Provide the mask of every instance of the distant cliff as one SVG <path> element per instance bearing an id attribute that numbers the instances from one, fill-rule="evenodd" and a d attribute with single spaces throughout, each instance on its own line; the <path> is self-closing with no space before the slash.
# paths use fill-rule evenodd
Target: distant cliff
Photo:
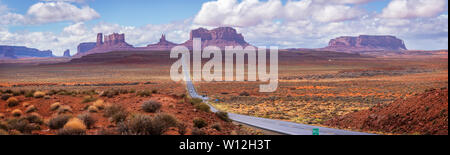
<path id="1" fill-rule="evenodd" d="M 403 40 L 399 39 L 394 36 L 387 36 L 389 35 L 383 36 L 361 35 L 362 36 L 355 37 L 351 37 L 347 36 L 343 37 L 339 37 L 330 41 L 328 46 L 324 49 L 335 51 L 341 51 L 346 52 L 346 51 L 350 52 L 355 51 L 398 51 L 407 50 L 406 46 Z"/>
<path id="2" fill-rule="evenodd" d="M 19 58 L 40 57 L 53 57 L 52 51 L 48 50 L 44 51 L 41 51 L 37 49 L 24 47 L 25 46 L 0 46 L 0 58 L 8 58 L 12 59 Z"/>
<path id="3" fill-rule="evenodd" d="M 79 57 L 90 54 L 99 53 L 104 53 L 113 51 L 118 50 L 130 50 L 134 49 L 134 47 L 126 42 L 125 39 L 125 34 L 112 33 L 114 34 L 104 36 L 104 39 L 102 33 L 98 33 L 97 38 L 97 42 L 95 43 L 88 43 L 90 42 L 80 44 L 78 47 L 78 53 L 73 56 L 78 57 Z"/>
<path id="4" fill-rule="evenodd" d="M 202 28 L 197 29 L 190 32 L 190 39 L 181 45 L 184 45 L 191 48 L 192 48 L 193 44 L 193 39 L 196 38 L 201 38 L 202 42 L 202 47 L 211 46 L 216 46 L 222 49 L 223 49 L 227 46 L 240 46 L 245 47 L 251 45 L 245 41 L 243 36 L 242 34 L 238 34 L 236 30 L 234 28 L 228 27 L 220 27 L 212 30 L 209 30 Z"/>

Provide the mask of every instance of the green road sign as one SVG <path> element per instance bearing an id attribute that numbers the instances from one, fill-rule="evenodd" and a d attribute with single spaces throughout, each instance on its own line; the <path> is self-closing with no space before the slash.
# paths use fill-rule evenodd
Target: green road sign
<path id="1" fill-rule="evenodd" d="M 317 128 L 313 129 L 313 133 L 311 134 L 315 135 L 319 135 L 319 130 L 320 129 Z"/>

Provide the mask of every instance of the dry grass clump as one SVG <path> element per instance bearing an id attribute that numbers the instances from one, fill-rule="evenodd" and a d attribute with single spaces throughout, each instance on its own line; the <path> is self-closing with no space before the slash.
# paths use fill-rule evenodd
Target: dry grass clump
<path id="1" fill-rule="evenodd" d="M 96 100 L 93 104 L 93 106 L 97 107 L 99 110 L 103 110 L 105 108 L 105 104 L 104 100 L 98 99 L 100 100 Z"/>
<path id="2" fill-rule="evenodd" d="M 137 94 L 135 95 L 142 97 L 148 97 L 152 96 L 152 92 L 148 90 L 145 90 L 137 92 Z"/>
<path id="3" fill-rule="evenodd" d="M 43 124 L 43 121 L 42 116 L 37 113 L 32 113 L 30 114 L 26 115 L 28 116 L 23 117 L 31 123 Z"/>
<path id="4" fill-rule="evenodd" d="M 208 126 L 207 125 L 207 123 L 204 119 L 200 118 L 196 118 L 193 120 L 194 126 L 194 127 L 201 128 Z"/>
<path id="5" fill-rule="evenodd" d="M 5 119 L 5 115 L 2 113 L 0 113 L 0 120 L 1 120 Z"/>
<path id="6" fill-rule="evenodd" d="M 13 97 L 11 95 L 7 94 L 2 94 L 1 97 L 1 99 L 6 101 L 7 100 L 11 97 Z"/>
<path id="7" fill-rule="evenodd" d="M 57 103 L 53 103 L 50 107 L 50 110 L 53 111 L 57 110 L 61 107 L 61 103 L 59 102 L 55 102 Z"/>
<path id="8" fill-rule="evenodd" d="M 43 98 L 46 94 L 46 93 L 41 91 L 37 91 L 33 93 L 33 97 L 36 98 Z"/>
<path id="9" fill-rule="evenodd" d="M 11 112 L 12 116 L 16 117 L 20 117 L 23 113 L 20 109 L 16 109 Z"/>
<path id="10" fill-rule="evenodd" d="M 215 113 L 217 117 L 218 116 L 221 120 L 228 122 L 231 122 L 231 119 L 229 117 L 227 112 L 220 111 Z"/>
<path id="11" fill-rule="evenodd" d="M 159 102 L 154 100 L 150 100 L 145 102 L 144 102 L 141 107 L 143 111 L 151 113 L 153 113 L 159 110 L 162 106 L 163 105 Z"/>
<path id="12" fill-rule="evenodd" d="M 48 125 L 50 129 L 59 129 L 63 128 L 65 124 L 69 121 L 70 117 L 71 118 L 73 117 L 70 115 L 59 115 L 54 117 L 53 117 L 49 120 Z"/>
<path id="13" fill-rule="evenodd" d="M 83 121 L 87 128 L 90 129 L 95 125 L 96 121 L 94 117 L 91 114 L 87 113 L 83 113 L 85 114 L 81 114 L 76 117 Z"/>
<path id="14" fill-rule="evenodd" d="M 37 111 L 37 109 L 34 105 L 30 105 L 32 106 L 27 107 L 25 111 L 25 113 L 31 113 Z"/>
<path id="15" fill-rule="evenodd" d="M 202 103 L 195 104 L 194 107 L 198 110 L 206 112 L 211 112 L 209 105 L 205 104 L 207 103 L 200 102 Z"/>
<path id="16" fill-rule="evenodd" d="M 202 130 L 198 128 L 194 128 L 191 132 L 192 135 L 205 135 L 205 132 Z"/>
<path id="17" fill-rule="evenodd" d="M 129 114 L 125 107 L 115 104 L 114 105 L 110 105 L 106 106 L 104 113 L 104 116 L 110 118 L 112 122 L 119 123 L 125 121 Z"/>
<path id="18" fill-rule="evenodd" d="M 9 97 L 11 98 L 8 98 L 6 102 L 7 102 L 8 107 L 13 107 L 19 105 L 19 100 L 18 99 L 14 97 Z"/>
<path id="19" fill-rule="evenodd" d="M 96 101 L 96 100 L 97 99 L 92 96 L 85 96 L 83 99 L 82 103 L 87 103 L 91 102 Z"/>
<path id="20" fill-rule="evenodd" d="M 72 113 L 72 108 L 70 106 L 66 105 L 64 105 L 60 106 L 57 110 L 58 110 L 58 114 L 63 114 Z"/>
<path id="21" fill-rule="evenodd" d="M 78 118 L 71 118 L 64 126 L 63 128 L 58 131 L 58 134 L 61 135 L 84 135 L 86 134 L 86 130 L 87 128 L 83 121 Z"/>
<path id="22" fill-rule="evenodd" d="M 161 135 L 165 133 L 170 127 L 175 127 L 179 124 L 178 123 L 177 119 L 173 116 L 168 114 L 158 114 L 157 116 L 153 117 L 147 115 L 137 114 L 136 115 L 132 115 L 128 120 L 119 124 L 119 126 L 118 130 L 121 134 L 132 135 Z"/>
<path id="23" fill-rule="evenodd" d="M 24 102 L 23 101 L 22 106 L 26 108 L 32 104 L 29 102 Z"/>
<path id="24" fill-rule="evenodd" d="M 24 118 L 15 118 L 7 120 L 7 127 L 11 135 L 11 131 L 19 131 L 21 133 L 25 133 L 29 134 L 30 133 L 34 130 L 40 129 L 39 128 L 39 126 L 35 126 L 29 123 L 29 121 Z"/>
<path id="25" fill-rule="evenodd" d="M 218 123 L 216 123 L 214 124 L 210 127 L 218 131 L 221 131 L 222 129 L 221 125 Z"/>
<path id="26" fill-rule="evenodd" d="M 96 113 L 100 110 L 95 106 L 89 106 L 88 108 L 88 112 L 92 113 Z"/>

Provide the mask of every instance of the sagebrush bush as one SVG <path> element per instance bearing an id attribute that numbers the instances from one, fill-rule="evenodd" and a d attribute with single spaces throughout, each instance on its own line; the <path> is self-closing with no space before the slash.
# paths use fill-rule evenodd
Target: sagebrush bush
<path id="1" fill-rule="evenodd" d="M 7 122 L 9 131 L 10 130 L 16 130 L 22 133 L 30 133 L 34 130 L 38 129 L 37 127 L 30 124 L 27 119 L 21 118 L 12 118 L 14 119 L 9 119 Z"/>
<path id="2" fill-rule="evenodd" d="M 163 105 L 159 102 L 154 100 L 150 100 L 145 102 L 144 102 L 141 107 L 143 111 L 151 113 L 153 113 L 159 110 L 162 106 Z"/>
<path id="3" fill-rule="evenodd" d="M 2 94 L 1 99 L 5 101 L 9 99 L 11 97 L 13 97 L 11 95 L 7 94 Z"/>
<path id="4" fill-rule="evenodd" d="M 137 96 L 144 97 L 148 97 L 152 96 L 152 95 L 151 91 L 145 90 L 137 92 Z"/>
<path id="5" fill-rule="evenodd" d="M 30 91 L 26 91 L 25 93 L 25 97 L 33 97 L 35 91 L 31 90 Z"/>
<path id="6" fill-rule="evenodd" d="M 16 109 L 11 112 L 12 116 L 17 117 L 18 117 L 22 116 L 23 112 L 19 109 Z"/>
<path id="7" fill-rule="evenodd" d="M 6 135 L 9 135 L 8 131 L 1 129 L 0 130 L 0 136 L 4 135 L 2 136 Z"/>
<path id="8" fill-rule="evenodd" d="M 221 120 L 228 122 L 231 122 L 231 119 L 229 117 L 227 112 L 219 111 L 215 113 L 217 117 L 218 116 Z"/>
<path id="9" fill-rule="evenodd" d="M 184 123 L 180 123 L 177 125 L 178 131 L 178 133 L 181 135 L 185 135 L 187 132 L 187 125 Z"/>
<path id="10" fill-rule="evenodd" d="M 129 114 L 125 107 L 119 105 L 113 104 L 115 105 L 109 105 L 105 107 L 104 114 L 105 117 L 110 117 L 112 122 L 119 123 L 125 121 Z"/>
<path id="11" fill-rule="evenodd" d="M 60 106 L 57 110 L 59 115 L 60 114 L 72 113 L 72 108 L 69 106 L 67 105 L 64 105 Z"/>
<path id="12" fill-rule="evenodd" d="M 193 120 L 194 126 L 194 127 L 201 128 L 208 126 L 207 125 L 207 123 L 204 119 L 200 118 L 196 118 Z"/>
<path id="13" fill-rule="evenodd" d="M 218 130 L 216 131 L 221 131 L 222 129 L 221 125 L 218 123 L 213 124 L 211 127 L 211 128 Z"/>
<path id="14" fill-rule="evenodd" d="M 54 111 L 60 108 L 61 107 L 61 103 L 59 102 L 55 102 L 57 103 L 53 103 L 50 107 L 50 110 L 53 111 Z"/>
<path id="15" fill-rule="evenodd" d="M 192 103 L 190 104 L 195 105 L 203 102 L 203 100 L 201 99 L 195 98 L 191 98 L 189 101 L 189 103 Z"/>
<path id="16" fill-rule="evenodd" d="M 63 128 L 58 131 L 58 134 L 61 135 L 85 135 L 86 133 L 86 127 L 83 121 L 78 118 L 71 118 L 64 126 Z"/>
<path id="17" fill-rule="evenodd" d="M 13 107 L 19 105 L 19 100 L 18 99 L 14 97 L 9 97 L 11 98 L 8 98 L 6 102 L 7 102 L 8 107 Z"/>
<path id="18" fill-rule="evenodd" d="M 135 114 L 137 115 L 132 115 L 128 120 L 119 124 L 119 129 L 118 127 L 119 132 L 123 134 L 136 135 L 161 135 L 167 131 L 170 127 L 176 127 L 178 123 L 178 122 L 174 116 L 166 114 L 160 114 L 154 117 L 148 116 L 149 115 Z"/>
<path id="19" fill-rule="evenodd" d="M 33 97 L 36 98 L 43 98 L 46 94 L 46 93 L 41 91 L 37 91 L 33 93 Z"/>
<path id="20" fill-rule="evenodd" d="M 192 135 L 205 135 L 205 132 L 202 130 L 198 128 L 195 128 L 191 131 Z"/>
<path id="21" fill-rule="evenodd" d="M 0 120 L 6 119 L 5 118 L 5 114 L 1 113 L 0 114 Z"/>
<path id="22" fill-rule="evenodd" d="M 70 115 L 60 115 L 53 117 L 49 120 L 48 125 L 50 129 L 60 129 L 64 127 L 64 125 L 73 117 Z"/>
<path id="23" fill-rule="evenodd" d="M 32 104 L 29 102 L 24 102 L 23 101 L 22 106 L 26 108 Z"/>
<path id="24" fill-rule="evenodd" d="M 200 102 L 202 103 L 195 104 L 194 107 L 198 110 L 206 112 L 211 112 L 210 109 L 209 105 L 206 104 L 206 103 Z"/>
<path id="25" fill-rule="evenodd" d="M 33 105 L 29 106 L 28 106 L 25 111 L 25 113 L 29 113 L 37 111 L 37 108 Z"/>
<path id="26" fill-rule="evenodd" d="M 23 117 L 31 123 L 43 124 L 43 120 L 41 116 L 42 115 L 40 115 L 37 113 L 32 113 L 30 114 L 26 115 L 28 116 Z"/>
<path id="27" fill-rule="evenodd" d="M 87 113 L 83 113 L 85 114 L 81 114 L 76 117 L 83 121 L 87 128 L 90 129 L 95 125 L 96 121 L 94 117 L 91 114 Z"/>

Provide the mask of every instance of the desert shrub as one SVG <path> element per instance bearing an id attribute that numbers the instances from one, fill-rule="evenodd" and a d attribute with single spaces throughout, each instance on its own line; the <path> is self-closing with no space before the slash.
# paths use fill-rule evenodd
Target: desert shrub
<path id="1" fill-rule="evenodd" d="M 218 130 L 216 131 L 221 131 L 222 129 L 221 125 L 218 123 L 213 124 L 211 127 L 211 128 Z"/>
<path id="2" fill-rule="evenodd" d="M 153 89 L 152 92 L 152 94 L 157 94 L 158 92 L 158 90 L 157 89 Z"/>
<path id="3" fill-rule="evenodd" d="M 146 115 L 139 114 L 135 115 L 132 115 L 127 121 L 120 123 L 118 131 L 123 134 L 140 135 L 161 135 L 165 132 L 171 127 L 176 127 L 178 120 L 177 122 L 176 118 L 171 115 L 165 114 L 160 114 L 154 117 L 153 117 Z"/>
<path id="4" fill-rule="evenodd" d="M 196 118 L 193 120 L 194 126 L 194 127 L 201 128 L 208 126 L 207 125 L 207 123 L 204 119 L 200 118 Z"/>
<path id="5" fill-rule="evenodd" d="M 185 135 L 187 132 L 187 125 L 184 123 L 179 123 L 177 126 L 179 134 L 181 135 Z"/>
<path id="6" fill-rule="evenodd" d="M 40 115 L 37 113 L 32 113 L 24 117 L 27 121 L 28 119 L 28 122 L 32 123 L 43 124 L 43 120 L 41 116 L 42 115 Z"/>
<path id="7" fill-rule="evenodd" d="M 47 95 L 46 95 L 45 94 L 44 99 L 48 99 L 46 100 L 51 99 L 51 96 Z"/>
<path id="8" fill-rule="evenodd" d="M 189 103 L 192 103 L 190 104 L 195 105 L 203 102 L 203 100 L 201 99 L 195 98 L 191 98 L 189 101 Z"/>
<path id="9" fill-rule="evenodd" d="M 84 96 L 82 102 L 83 103 L 87 103 L 92 102 L 96 100 L 97 99 L 92 96 Z"/>
<path id="10" fill-rule="evenodd" d="M 16 109 L 11 112 L 12 116 L 16 117 L 20 117 L 23 113 L 21 110 L 17 109 Z"/>
<path id="11" fill-rule="evenodd" d="M 43 98 L 46 94 L 46 93 L 41 91 L 37 91 L 33 93 L 33 97 L 36 98 Z"/>
<path id="12" fill-rule="evenodd" d="M 3 135 L 9 135 L 8 131 L 1 129 L 0 130 L 0 136 Z"/>
<path id="13" fill-rule="evenodd" d="M 150 100 L 145 102 L 144 102 L 141 107 L 143 111 L 151 113 L 153 113 L 157 111 L 161 108 L 162 104 L 159 102 L 154 100 Z"/>
<path id="14" fill-rule="evenodd" d="M 98 112 L 98 108 L 95 106 L 89 106 L 88 108 L 88 112 L 93 113 L 97 113 Z"/>
<path id="15" fill-rule="evenodd" d="M 83 122 L 88 129 L 92 128 L 95 125 L 96 121 L 94 117 L 92 115 L 88 113 L 83 113 L 85 114 L 81 114 L 76 117 L 78 118 L 83 121 Z"/>
<path id="16" fill-rule="evenodd" d="M 25 111 L 25 113 L 29 113 L 37 111 L 37 109 L 34 105 L 30 105 L 32 106 L 27 107 Z"/>
<path id="17" fill-rule="evenodd" d="M 3 92 L 5 93 L 7 93 L 10 94 L 14 92 L 10 89 L 8 89 Z"/>
<path id="18" fill-rule="evenodd" d="M 217 117 L 218 116 L 221 120 L 228 122 L 232 121 L 231 120 L 229 117 L 227 112 L 220 111 L 215 113 Z"/>
<path id="19" fill-rule="evenodd" d="M 8 94 L 2 94 L 1 99 L 6 101 L 7 100 L 12 96 Z"/>
<path id="20" fill-rule="evenodd" d="M 60 108 L 61 106 L 62 105 L 58 102 L 55 103 L 54 103 L 50 106 L 50 110 L 53 111 L 54 111 Z"/>
<path id="21" fill-rule="evenodd" d="M 64 127 L 64 125 L 73 117 L 70 115 L 60 115 L 53 117 L 49 120 L 48 125 L 50 129 L 60 129 Z"/>
<path id="22" fill-rule="evenodd" d="M 196 109 L 202 111 L 207 112 L 211 112 L 210 109 L 209 105 L 206 105 L 208 104 L 201 102 L 203 103 L 199 103 L 194 105 Z"/>
<path id="23" fill-rule="evenodd" d="M 242 92 L 238 95 L 243 96 L 250 96 L 250 94 L 249 93 L 244 91 L 245 92 Z"/>
<path id="24" fill-rule="evenodd" d="M 198 128 L 194 128 L 191 132 L 192 132 L 192 135 L 205 135 L 205 132 Z"/>
<path id="25" fill-rule="evenodd" d="M 11 98 L 8 98 L 6 102 L 7 102 L 8 107 L 13 107 L 18 105 L 19 104 L 19 100 L 18 99 L 14 97 L 9 97 Z"/>
<path id="26" fill-rule="evenodd" d="M 26 91 L 24 95 L 26 96 L 24 97 L 33 97 L 35 91 L 31 91 L 33 90 L 29 91 Z"/>
<path id="27" fill-rule="evenodd" d="M 5 115 L 2 113 L 0 113 L 0 120 L 1 120 L 5 119 Z"/>
<path id="28" fill-rule="evenodd" d="M 60 114 L 72 113 L 72 108 L 71 107 L 66 105 L 64 105 L 60 106 L 57 110 L 59 115 Z"/>
<path id="29" fill-rule="evenodd" d="M 58 131 L 58 134 L 61 135 L 85 135 L 86 133 L 86 127 L 83 121 L 78 118 L 71 118 L 64 126 L 63 128 Z"/>
<path id="30" fill-rule="evenodd" d="M 20 91 L 13 91 L 12 94 L 14 96 L 20 96 L 20 94 L 21 96 Z"/>
<path id="31" fill-rule="evenodd" d="M 29 102 L 24 102 L 23 101 L 22 106 L 26 108 L 30 106 L 32 104 Z"/>
<path id="32" fill-rule="evenodd" d="M 128 111 L 123 107 L 119 105 L 108 105 L 110 106 L 106 106 L 104 114 L 105 117 L 110 117 L 112 121 L 112 122 L 119 123 L 125 121 L 128 116 Z"/>
<path id="33" fill-rule="evenodd" d="M 137 94 L 137 96 L 144 97 L 150 97 L 152 95 L 151 91 L 147 90 L 142 90 L 144 91 L 139 91 Z"/>
<path id="34" fill-rule="evenodd" d="M 31 133 L 31 131 L 38 129 L 37 127 L 30 124 L 27 119 L 21 118 L 12 118 L 14 119 L 9 119 L 7 122 L 9 130 L 16 130 L 22 133 Z"/>
<path id="35" fill-rule="evenodd" d="M 97 107 L 100 111 L 101 110 L 105 108 L 105 105 L 104 100 L 99 100 L 101 99 L 97 100 L 93 103 L 93 106 Z"/>
<path id="36" fill-rule="evenodd" d="M 100 96 L 105 97 L 111 98 L 115 96 L 120 94 L 120 91 L 116 90 L 109 90 L 105 91 L 100 94 Z"/>
<path id="37" fill-rule="evenodd" d="M 8 123 L 5 121 L 0 121 L 0 128 L 1 130 L 5 130 L 8 131 L 9 130 Z"/>

